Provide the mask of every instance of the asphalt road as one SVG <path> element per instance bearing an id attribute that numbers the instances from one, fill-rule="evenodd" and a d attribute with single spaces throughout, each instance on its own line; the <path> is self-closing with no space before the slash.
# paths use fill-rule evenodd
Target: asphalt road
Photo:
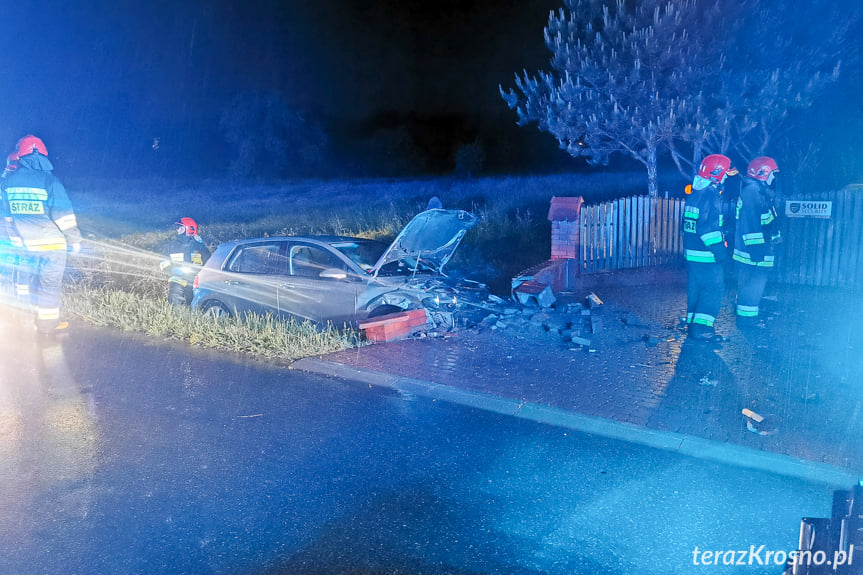
<path id="1" fill-rule="evenodd" d="M 385 389 L 314 376 L 113 331 L 79 326 L 62 342 L 39 342 L 17 314 L 4 309 L 0 321 L 0 574 L 219 573 L 272 575 L 278 573 L 755 573 L 776 571 L 692 566 L 692 548 L 737 549 L 760 545 L 788 551 L 795 545 L 800 517 L 829 514 L 831 487 L 726 466 Z"/>

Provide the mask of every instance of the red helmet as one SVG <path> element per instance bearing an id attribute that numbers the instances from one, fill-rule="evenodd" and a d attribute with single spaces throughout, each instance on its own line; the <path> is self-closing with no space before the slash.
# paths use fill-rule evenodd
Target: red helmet
<path id="1" fill-rule="evenodd" d="M 731 168 L 731 162 L 729 158 L 723 155 L 717 154 L 707 156 L 703 159 L 698 171 L 698 176 L 716 183 L 723 183 L 727 176 L 733 176 L 738 174 L 737 168 Z"/>
<path id="2" fill-rule="evenodd" d="M 754 179 L 767 182 L 773 172 L 778 172 L 779 168 L 774 159 L 765 156 L 756 158 L 749 163 L 747 171 L 747 176 Z"/>
<path id="3" fill-rule="evenodd" d="M 186 235 L 191 236 L 196 236 L 198 233 L 198 225 L 195 220 L 189 217 L 183 217 L 176 224 L 185 228 Z"/>
<path id="4" fill-rule="evenodd" d="M 45 156 L 48 156 L 47 148 L 41 139 L 31 134 L 24 137 L 19 140 L 16 147 L 16 153 L 19 158 L 37 152 Z"/>

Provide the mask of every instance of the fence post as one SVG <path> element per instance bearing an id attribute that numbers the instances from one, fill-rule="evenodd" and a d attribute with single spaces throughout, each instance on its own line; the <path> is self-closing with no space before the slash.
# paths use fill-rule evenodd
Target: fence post
<path id="1" fill-rule="evenodd" d="M 552 197 L 548 217 L 552 224 L 551 259 L 579 259 L 580 247 L 580 224 L 581 208 L 584 201 L 582 197 Z"/>

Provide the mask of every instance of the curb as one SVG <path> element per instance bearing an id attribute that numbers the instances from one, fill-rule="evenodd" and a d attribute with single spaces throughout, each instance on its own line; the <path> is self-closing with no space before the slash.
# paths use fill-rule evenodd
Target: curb
<path id="1" fill-rule="evenodd" d="M 751 469 L 844 488 L 857 484 L 863 474 L 826 464 L 669 431 L 657 430 L 535 403 L 522 403 L 517 400 L 479 392 L 470 391 L 418 379 L 395 376 L 377 371 L 357 368 L 332 361 L 309 357 L 298 360 L 292 364 L 291 368 L 321 375 L 344 379 L 390 389 L 541 423 L 562 427 L 585 433 L 637 444 L 736 467 Z"/>

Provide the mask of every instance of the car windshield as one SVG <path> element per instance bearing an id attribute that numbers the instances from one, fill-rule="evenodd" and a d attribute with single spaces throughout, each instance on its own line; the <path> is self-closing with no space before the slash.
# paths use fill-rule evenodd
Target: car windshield
<path id="1" fill-rule="evenodd" d="M 389 244 L 375 240 L 361 239 L 353 239 L 331 242 L 330 245 L 348 257 L 367 273 L 372 273 L 375 265 L 389 246 Z M 379 276 L 407 275 L 413 273 L 416 265 L 416 260 L 412 258 L 406 258 L 402 260 L 390 262 L 383 266 L 379 272 Z M 416 272 L 421 273 L 430 273 L 434 271 L 433 267 L 421 262 Z"/>
<path id="2" fill-rule="evenodd" d="M 366 272 L 371 272 L 375 264 L 387 248 L 388 244 L 379 241 L 362 239 L 350 240 L 332 242 L 330 245 L 345 255 Z"/>

